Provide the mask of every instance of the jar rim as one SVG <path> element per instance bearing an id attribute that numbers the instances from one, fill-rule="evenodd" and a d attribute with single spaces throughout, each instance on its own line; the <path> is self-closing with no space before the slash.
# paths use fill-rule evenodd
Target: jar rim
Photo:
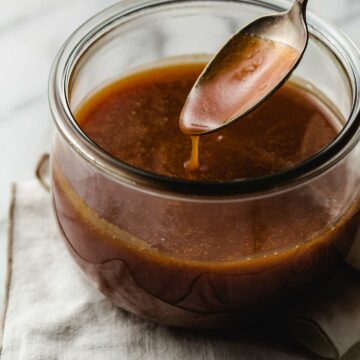
<path id="1" fill-rule="evenodd" d="M 65 43 L 57 55 L 51 70 L 49 82 L 49 97 L 50 109 L 58 129 L 69 145 L 81 156 L 104 172 L 120 180 L 148 188 L 174 193 L 211 196 L 236 195 L 251 195 L 257 193 L 280 191 L 308 181 L 332 168 L 348 154 L 357 143 L 360 137 L 360 59 L 358 50 L 351 40 L 339 30 L 308 10 L 307 17 L 309 32 L 317 37 L 332 53 L 339 60 L 342 65 L 347 64 L 345 71 L 352 85 L 353 97 L 353 104 L 351 112 L 344 127 L 335 139 L 318 153 L 306 160 L 288 169 L 266 176 L 251 178 L 244 178 L 221 182 L 209 182 L 168 177 L 150 172 L 130 165 L 114 157 L 99 146 L 84 133 L 78 125 L 71 111 L 68 99 L 68 86 L 74 67 L 74 63 L 80 59 L 82 54 L 96 42 L 99 33 L 110 26 L 117 20 L 127 17 L 131 14 L 151 8 L 190 3 L 192 4 L 229 3 L 227 0 L 126 0 L 119 4 L 115 4 L 94 16 L 75 31 Z M 272 1 L 266 0 L 232 0 L 231 3 L 249 4 L 275 11 L 283 11 L 287 9 L 289 2 L 281 0 Z"/>

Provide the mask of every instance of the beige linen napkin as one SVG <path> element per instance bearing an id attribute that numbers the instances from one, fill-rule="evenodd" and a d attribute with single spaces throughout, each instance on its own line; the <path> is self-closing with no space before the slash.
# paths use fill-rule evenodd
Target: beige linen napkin
<path id="1" fill-rule="evenodd" d="M 12 221 L 9 235 L 9 274 L 7 288 L 7 301 L 3 326 L 1 360 L 89 360 L 93 359 L 110 360 L 116 359 L 197 360 L 303 360 L 311 358 L 309 353 L 304 353 L 286 341 L 282 340 L 283 334 L 276 336 L 276 331 L 265 331 L 249 334 L 199 333 L 168 328 L 145 321 L 118 309 L 88 284 L 69 255 L 59 235 L 53 218 L 50 197 L 37 180 L 16 186 L 11 214 Z M 341 288 L 329 286 L 336 296 L 331 301 L 326 293 L 323 303 L 304 310 L 298 320 L 311 321 L 311 329 L 317 329 L 316 336 L 311 334 L 307 341 L 303 331 L 301 337 L 306 346 L 316 346 L 318 352 L 327 349 L 331 358 L 342 355 L 360 339 L 360 286 L 356 278 L 339 273 Z M 351 359 L 360 359 L 354 352 Z"/>

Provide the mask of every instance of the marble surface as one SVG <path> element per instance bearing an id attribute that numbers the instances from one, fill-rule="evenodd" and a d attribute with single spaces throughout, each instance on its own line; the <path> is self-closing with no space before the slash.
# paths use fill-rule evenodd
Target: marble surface
<path id="1" fill-rule="evenodd" d="M 53 59 L 64 41 L 80 24 L 99 11 L 117 2 L 113 0 L 0 0 L 0 77 L 2 86 L 0 88 L 0 245 L 0 299 L 2 299 L 5 270 L 7 216 L 11 183 L 15 181 L 23 181 L 33 177 L 36 163 L 41 154 L 50 150 L 54 127 L 48 106 L 47 89 L 48 78 Z"/>
<path id="2" fill-rule="evenodd" d="M 50 150 L 53 130 L 53 123 L 49 112 L 47 98 L 47 84 L 48 76 L 53 59 L 65 39 L 85 20 L 100 10 L 116 2 L 112 0 L 0 0 L 0 77 L 2 86 L 0 88 L 0 162 L 1 166 L 0 175 L 0 285 L 4 282 L 6 231 L 6 224 L 10 184 L 15 181 L 22 181 L 33 177 L 35 164 L 41 154 Z M 324 18 L 332 21 L 346 33 L 360 46 L 360 0 L 309 0 L 309 6 Z M 0 299 L 3 291 L 1 286 Z"/>

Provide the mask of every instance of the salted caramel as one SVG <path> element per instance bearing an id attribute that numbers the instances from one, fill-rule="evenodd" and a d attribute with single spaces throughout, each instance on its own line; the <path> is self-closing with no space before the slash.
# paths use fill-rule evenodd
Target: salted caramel
<path id="1" fill-rule="evenodd" d="M 189 92 L 205 65 L 196 63 L 149 69 L 129 76 L 109 85 L 98 92 L 77 111 L 76 118 L 83 131 L 107 152 L 126 163 L 138 168 L 154 173 L 175 178 L 219 182 L 270 175 L 292 167 L 311 157 L 331 142 L 336 136 L 341 127 L 339 120 L 317 97 L 306 90 L 306 85 L 289 82 L 260 107 L 232 126 L 202 137 L 199 152 L 196 145 L 193 154 L 193 162 L 187 162 L 192 147 L 188 136 L 180 131 L 178 124 L 180 114 Z M 199 170 L 193 172 L 198 167 L 196 156 L 199 156 Z M 199 145 L 195 137 L 194 144 Z M 184 161 L 188 164 L 184 169 Z"/>
<path id="2" fill-rule="evenodd" d="M 60 138 L 56 138 L 52 163 L 52 187 L 55 211 L 61 231 L 74 258 L 103 293 L 119 306 L 145 318 L 170 325 L 199 328 L 244 324 L 244 318 L 256 316 L 288 296 L 293 295 L 326 273 L 346 255 L 357 231 L 359 203 L 348 190 L 353 188 L 346 163 L 335 167 L 330 175 L 317 177 L 309 184 L 266 196 L 199 196 L 165 192 L 111 176 L 84 160 Z M 181 63 L 174 65 L 149 68 L 115 81 L 88 98 L 74 114 L 83 132 L 110 155 L 135 170 L 164 176 L 171 180 L 182 181 L 186 180 L 217 183 L 272 175 L 293 167 L 315 155 L 336 137 L 341 127 L 341 120 L 319 97 L 300 82 L 289 81 L 252 113 L 230 127 L 202 138 L 199 155 L 199 170 L 191 171 L 192 164 L 184 165 L 192 148 L 188 136 L 178 128 L 179 117 L 188 93 L 205 65 L 197 63 Z"/>

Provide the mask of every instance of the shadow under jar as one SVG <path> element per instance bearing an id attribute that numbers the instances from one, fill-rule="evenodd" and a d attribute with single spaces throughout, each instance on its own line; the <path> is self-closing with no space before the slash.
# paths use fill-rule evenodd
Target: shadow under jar
<path id="1" fill-rule="evenodd" d="M 137 0 L 115 5 L 91 19 L 76 31 L 65 44 L 55 61 L 50 78 L 50 106 L 57 126 L 51 158 L 53 202 L 57 221 L 68 248 L 79 265 L 100 290 L 117 305 L 144 318 L 170 325 L 191 328 L 212 328 L 244 323 L 258 319 L 281 303 L 297 296 L 330 272 L 347 254 L 354 240 L 358 225 L 360 173 L 359 166 L 359 80 L 360 66 L 357 50 L 345 36 L 312 14 L 308 14 L 310 41 L 304 58 L 294 75 L 306 83 L 309 92 L 316 93 L 337 117 L 342 128 L 335 140 L 313 157 L 288 169 L 268 176 L 220 182 L 206 182 L 176 179 L 147 172 L 124 163 L 110 155 L 96 144 L 80 129 L 73 115 L 86 100 L 104 86 L 144 67 L 184 59 L 203 59 L 205 54 L 213 54 L 230 35 L 256 17 L 287 8 L 288 3 L 280 1 L 155 1 Z M 186 250 L 192 246 L 211 246 L 218 248 L 208 256 Z M 184 245 L 182 251 L 171 251 L 174 242 Z M 233 251 L 221 256 L 230 243 Z"/>

